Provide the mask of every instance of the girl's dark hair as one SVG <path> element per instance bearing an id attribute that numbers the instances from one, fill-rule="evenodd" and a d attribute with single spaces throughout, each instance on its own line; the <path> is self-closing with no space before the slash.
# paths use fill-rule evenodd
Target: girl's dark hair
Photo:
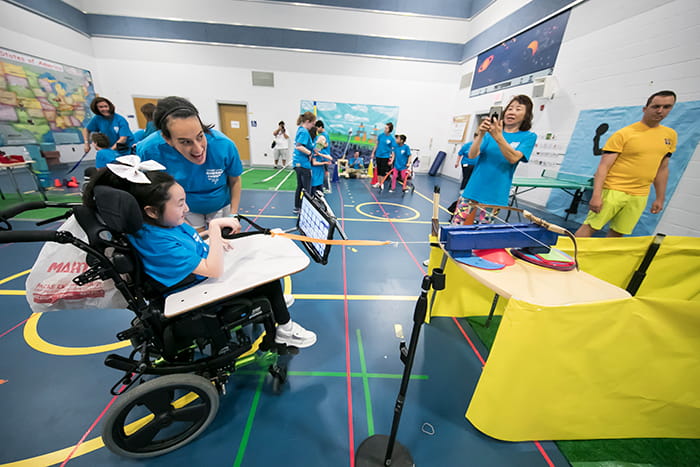
<path id="1" fill-rule="evenodd" d="M 90 104 L 90 108 L 92 112 L 96 115 L 101 115 L 101 114 L 97 108 L 97 104 L 98 104 L 102 102 L 106 102 L 108 105 L 110 114 L 114 115 L 115 111 L 115 108 L 111 101 L 106 98 L 102 97 L 95 97 L 91 102 Z"/>
<path id="2" fill-rule="evenodd" d="M 117 176 L 106 167 L 98 170 L 96 174 L 91 179 L 83 194 L 83 204 L 92 209 L 96 209 L 96 204 L 94 198 L 94 186 L 107 186 L 126 191 L 132 195 L 136 200 L 141 210 L 144 222 L 155 225 L 160 225 L 157 221 L 146 214 L 144 208 L 149 205 L 156 210 L 159 220 L 162 216 L 165 205 L 169 199 L 169 190 L 176 182 L 174 178 L 166 172 L 162 171 L 153 171 L 145 172 L 145 175 L 151 180 L 151 184 L 144 184 L 134 183 Z"/>
<path id="3" fill-rule="evenodd" d="M 308 130 L 309 132 L 309 134 L 312 140 L 316 138 L 317 136 L 317 128 L 315 125 Z"/>
<path id="4" fill-rule="evenodd" d="M 297 122 L 297 126 L 300 126 L 302 123 L 307 122 L 315 122 L 316 120 L 316 115 L 312 112 L 308 111 L 298 116 Z"/>
<path id="5" fill-rule="evenodd" d="M 149 102 L 148 102 L 141 106 L 140 110 L 143 115 L 146 119 L 149 122 L 153 120 L 153 118 L 156 107 L 153 103 Z"/>
<path id="6" fill-rule="evenodd" d="M 401 140 L 403 144 L 406 140 L 406 136 L 402 134 L 401 135 L 397 135 L 397 138 Z"/>
<path id="7" fill-rule="evenodd" d="M 94 132 L 96 133 L 91 133 L 90 137 L 93 143 L 94 142 L 99 148 L 103 149 L 111 147 L 110 146 L 108 137 L 104 134 L 99 132 Z"/>
<path id="8" fill-rule="evenodd" d="M 324 124 L 322 120 L 317 120 L 315 124 L 316 127 L 319 128 L 325 128 Z"/>
<path id="9" fill-rule="evenodd" d="M 389 128 L 389 133 L 392 133 L 394 129 L 394 126 L 392 122 L 388 122 L 387 124 L 386 122 L 386 126 L 390 127 Z"/>
<path id="10" fill-rule="evenodd" d="M 210 133 L 211 128 L 213 128 L 214 124 L 204 125 L 202 122 L 197 109 L 190 101 L 184 98 L 176 96 L 169 96 L 158 101 L 153 116 L 153 120 L 156 128 L 162 132 L 163 137 L 170 139 L 171 135 L 167 124 L 169 120 L 176 118 L 184 119 L 185 118 L 196 117 L 199 121 L 204 133 Z"/>
<path id="11" fill-rule="evenodd" d="M 506 111 L 514 102 L 524 105 L 526 108 L 526 112 L 524 118 L 519 127 L 519 131 L 528 131 L 532 127 L 533 111 L 533 103 L 531 99 L 526 95 L 518 95 L 513 97 L 505 108 Z"/>

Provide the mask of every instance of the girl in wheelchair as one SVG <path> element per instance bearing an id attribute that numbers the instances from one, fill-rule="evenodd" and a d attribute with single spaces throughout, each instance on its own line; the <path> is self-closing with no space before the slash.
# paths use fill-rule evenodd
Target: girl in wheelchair
<path id="1" fill-rule="evenodd" d="M 219 278 L 224 272 L 224 251 L 230 246 L 222 236 L 222 229 L 227 228 L 233 229 L 239 222 L 233 217 L 211 219 L 208 232 L 209 244 L 205 243 L 195 229 L 185 222 L 185 214 L 189 211 L 184 190 L 169 173 L 158 171 L 165 168 L 155 161 L 140 162 L 137 156 L 124 156 L 117 159 L 120 163 L 109 164 L 97 174 L 84 193 L 84 204 L 89 207 L 94 206 L 94 192 L 96 186 L 107 186 L 126 191 L 134 197 L 141 209 L 144 223 L 139 231 L 126 235 L 141 258 L 145 273 L 166 288 L 174 287 L 193 274 L 200 280 L 208 277 Z M 291 320 L 284 298 L 280 281 L 278 280 L 257 287 L 251 292 L 265 297 L 269 300 L 277 327 L 274 339 L 276 343 L 298 348 L 311 347 L 316 341 L 316 335 Z M 144 172 L 140 168 L 152 169 Z"/>

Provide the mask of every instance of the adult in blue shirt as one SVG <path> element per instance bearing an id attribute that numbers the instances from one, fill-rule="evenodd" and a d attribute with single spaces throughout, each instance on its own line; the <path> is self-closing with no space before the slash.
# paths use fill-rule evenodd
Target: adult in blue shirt
<path id="1" fill-rule="evenodd" d="M 185 190 L 190 211 L 186 215 L 186 219 L 189 224 L 199 230 L 205 229 L 211 219 L 236 215 L 239 207 L 242 186 L 240 179 L 243 169 L 237 148 L 231 140 L 220 132 L 202 123 L 197 109 L 192 103 L 181 97 L 171 96 L 159 100 L 154 115 L 154 121 L 159 131 L 152 134 L 136 145 L 136 151 L 142 160 L 154 160 L 165 166 L 167 171 Z M 236 220 L 234 232 L 240 231 L 240 226 Z"/>
<path id="2" fill-rule="evenodd" d="M 533 115 L 533 103 L 527 95 L 519 95 L 512 98 L 504 112 L 503 119 L 497 120 L 486 118 L 481 123 L 468 155 L 472 159 L 479 157 L 472 175 L 464 190 L 452 222 L 470 225 L 474 220 L 476 210 L 470 208 L 469 201 L 496 206 L 507 206 L 513 177 L 517 164 L 521 161 L 528 162 L 537 138 L 535 133 L 528 131 L 531 127 Z"/>
<path id="3" fill-rule="evenodd" d="M 298 215 L 301 205 L 301 190 L 303 189 L 310 194 L 311 188 L 311 165 L 310 158 L 314 152 L 314 143 L 308 131 L 314 126 L 317 117 L 311 112 L 307 111 L 299 116 L 297 120 L 298 127 L 295 137 L 295 144 L 292 163 L 297 177 L 297 185 L 295 193 L 294 206 L 293 212 Z"/>
<path id="4" fill-rule="evenodd" d="M 130 154 L 131 148 L 135 141 L 133 135 L 125 118 L 115 112 L 115 107 L 107 98 L 101 97 L 97 97 L 92 100 L 90 107 L 91 111 L 95 114 L 82 131 L 84 139 L 84 149 L 86 153 L 90 151 L 90 133 L 97 132 L 105 134 L 109 140 L 110 148 L 122 154 Z"/>
<path id="5" fill-rule="evenodd" d="M 376 171 L 380 180 L 385 178 L 393 161 L 394 155 L 394 148 L 396 144 L 394 136 L 392 136 L 393 128 L 393 123 L 388 122 L 385 126 L 384 132 L 377 137 L 377 143 L 370 157 L 376 160 Z M 373 187 L 377 188 L 381 187 L 381 182 L 377 182 Z"/>
<path id="6" fill-rule="evenodd" d="M 455 163 L 455 169 L 461 164 L 462 168 L 462 178 L 460 186 L 460 192 L 465 188 L 470 178 L 476 164 L 478 158 L 471 159 L 468 157 L 469 151 L 472 145 L 473 141 L 471 141 L 464 144 L 459 151 L 457 160 Z M 473 138 L 477 137 L 479 133 L 474 133 Z"/>

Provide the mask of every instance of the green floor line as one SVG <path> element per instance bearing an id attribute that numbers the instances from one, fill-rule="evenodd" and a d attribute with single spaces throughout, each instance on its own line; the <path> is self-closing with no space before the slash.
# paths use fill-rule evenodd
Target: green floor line
<path id="1" fill-rule="evenodd" d="M 287 374 L 291 376 L 311 376 L 332 377 L 345 378 L 348 374 L 344 372 L 326 372 L 304 371 L 289 371 Z M 359 378 L 366 376 L 370 378 L 391 379 L 401 379 L 403 375 L 399 374 L 367 373 L 361 373 L 353 372 L 350 377 Z M 240 370 L 235 372 L 235 374 L 252 376 L 259 375 L 266 375 L 269 373 L 264 370 Z M 430 378 L 426 375 L 411 375 L 410 380 L 427 380 Z"/>
<path id="2" fill-rule="evenodd" d="M 238 448 L 237 454 L 234 463 L 234 467 L 240 467 L 242 463 L 252 428 L 253 423 L 257 409 L 261 396 L 263 385 L 265 378 L 264 374 L 260 376 L 260 377 L 251 406 L 242 438 Z"/>
<path id="3" fill-rule="evenodd" d="M 364 351 L 360 329 L 355 330 L 358 343 L 358 349 L 361 367 L 361 374 L 365 399 L 366 413 L 368 433 L 370 437 L 374 435 L 374 424 L 372 412 L 371 394 L 369 387 L 369 379 L 367 375 L 366 361 L 365 360 Z"/>

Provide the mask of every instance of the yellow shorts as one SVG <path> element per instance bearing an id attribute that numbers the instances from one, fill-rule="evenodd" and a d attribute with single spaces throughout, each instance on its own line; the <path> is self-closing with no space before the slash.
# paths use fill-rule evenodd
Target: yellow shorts
<path id="1" fill-rule="evenodd" d="M 631 234 L 645 208 L 647 203 L 648 195 L 631 195 L 620 191 L 608 189 L 603 189 L 602 196 L 603 205 L 600 213 L 589 212 L 584 222 L 596 230 L 600 230 L 610 221 L 610 228 L 621 234 L 627 235 Z"/>

